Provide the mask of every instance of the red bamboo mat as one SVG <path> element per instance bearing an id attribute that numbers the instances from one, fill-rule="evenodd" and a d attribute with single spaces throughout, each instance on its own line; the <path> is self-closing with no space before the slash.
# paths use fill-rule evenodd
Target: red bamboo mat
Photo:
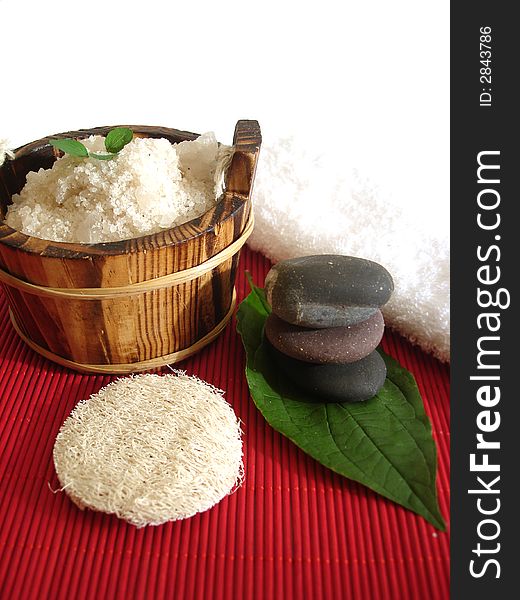
<path id="1" fill-rule="evenodd" d="M 428 600 L 449 598 L 449 538 L 419 517 L 324 468 L 267 425 L 249 397 L 244 375 L 244 353 L 233 322 L 213 345 L 181 364 L 182 368 L 222 388 L 243 423 L 246 479 L 242 488 L 209 511 L 187 520 L 139 530 L 114 517 L 77 509 L 64 493 L 52 493 L 58 486 L 52 463 L 52 445 L 60 426 L 75 404 L 109 382 L 112 377 L 80 375 L 42 359 L 18 339 L 8 320 L 4 297 L 0 292 L 0 599 L 163 599 L 254 599 Z M 392 332 L 386 332 L 382 347 L 414 373 L 432 422 L 439 455 L 438 488 L 442 513 L 448 518 L 449 504 L 449 370 Z M 239 301 L 248 293 L 243 270 L 248 269 L 260 286 L 270 265 L 262 256 L 243 249 L 237 285 Z"/>

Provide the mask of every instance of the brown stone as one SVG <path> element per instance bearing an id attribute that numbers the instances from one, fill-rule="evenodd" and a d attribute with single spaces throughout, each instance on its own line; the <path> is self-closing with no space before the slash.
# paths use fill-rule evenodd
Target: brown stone
<path id="1" fill-rule="evenodd" d="M 381 340 L 384 330 L 384 321 L 381 311 L 377 309 L 375 313 L 367 319 L 354 325 L 322 329 L 314 329 L 299 327 L 284 321 L 273 313 L 268 317 L 265 327 L 265 335 L 272 345 L 280 352 L 295 359 L 311 363 L 321 364 L 350 363 L 360 360 L 372 352 L 378 345 Z"/>

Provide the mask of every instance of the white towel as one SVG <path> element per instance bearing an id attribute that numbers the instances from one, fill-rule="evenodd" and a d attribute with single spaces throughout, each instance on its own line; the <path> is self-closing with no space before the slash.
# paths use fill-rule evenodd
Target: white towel
<path id="1" fill-rule="evenodd" d="M 395 288 L 392 298 L 383 309 L 386 323 L 443 361 L 449 361 L 450 312 L 449 307 L 449 244 L 448 225 L 435 218 L 427 219 L 436 207 L 426 210 L 418 204 L 405 210 L 387 194 L 363 181 L 356 173 L 324 157 L 317 158 L 292 140 L 281 140 L 263 145 L 254 190 L 255 229 L 249 241 L 250 248 L 260 251 L 274 261 L 305 255 L 330 253 L 343 254 L 371 259 L 385 266 L 394 278 Z"/>

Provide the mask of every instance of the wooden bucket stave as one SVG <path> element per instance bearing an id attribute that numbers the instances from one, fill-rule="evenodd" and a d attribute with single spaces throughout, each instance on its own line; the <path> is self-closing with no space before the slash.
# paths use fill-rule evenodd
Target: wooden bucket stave
<path id="1" fill-rule="evenodd" d="M 238 121 L 234 137 L 235 152 L 226 177 L 226 191 L 218 204 L 197 219 L 154 235 L 103 244 L 75 244 L 45 241 L 15 231 L 4 223 L 0 224 L 0 276 L 5 288 L 15 329 L 38 352 L 62 364 L 82 371 L 120 373 L 141 371 L 178 361 L 195 352 L 218 335 L 231 316 L 234 303 L 234 284 L 240 248 L 252 229 L 251 194 L 261 137 L 257 121 Z M 11 196 L 22 189 L 27 171 L 51 166 L 56 155 L 45 139 L 20 148 L 13 161 L 7 161 L 0 171 L 0 198 L 3 216 Z M 167 137 L 173 142 L 197 138 L 196 134 L 169 129 L 131 126 L 138 136 Z M 92 134 L 106 134 L 111 127 L 65 133 L 54 137 L 85 137 Z"/>

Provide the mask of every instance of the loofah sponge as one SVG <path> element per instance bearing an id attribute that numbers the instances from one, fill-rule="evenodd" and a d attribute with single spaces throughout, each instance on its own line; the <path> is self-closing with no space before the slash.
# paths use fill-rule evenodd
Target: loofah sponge
<path id="1" fill-rule="evenodd" d="M 195 377 L 176 371 L 174 375 L 138 375 L 116 380 L 76 406 L 62 426 L 54 445 L 54 464 L 62 488 L 79 507 L 113 514 L 139 527 L 190 517 L 213 506 L 240 485 L 243 475 L 241 429 L 233 410 L 223 397 L 223 392 Z"/>

